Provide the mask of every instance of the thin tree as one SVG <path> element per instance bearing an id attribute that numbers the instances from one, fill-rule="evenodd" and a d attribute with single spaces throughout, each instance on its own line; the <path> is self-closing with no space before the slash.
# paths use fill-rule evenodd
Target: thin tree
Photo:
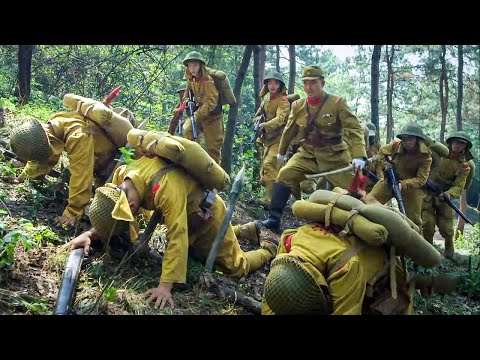
<path id="1" fill-rule="evenodd" d="M 276 45 L 276 71 L 279 72 L 280 72 L 280 46 L 278 45 Z"/>
<path id="2" fill-rule="evenodd" d="M 247 45 L 244 50 L 242 62 L 238 70 L 233 91 L 238 103 L 230 107 L 228 114 L 228 118 L 226 127 L 225 136 L 222 152 L 221 164 L 224 169 L 229 175 L 231 174 L 233 142 L 238 114 L 238 110 L 241 105 L 241 91 L 243 83 L 250 61 L 254 45 Z"/>
<path id="3" fill-rule="evenodd" d="M 34 45 L 19 45 L 18 50 L 18 65 L 17 86 L 15 94 L 19 99 L 19 104 L 22 105 L 26 104 L 30 99 L 31 72 L 31 64 L 34 47 Z"/>
<path id="4" fill-rule="evenodd" d="M 445 134 L 446 122 L 448 107 L 448 82 L 447 75 L 445 58 L 446 52 L 446 46 L 441 44 L 441 51 L 440 55 L 441 69 L 439 85 L 440 95 L 440 99 L 441 115 L 442 119 L 441 121 L 440 138 L 440 142 L 445 143 Z"/>
<path id="5" fill-rule="evenodd" d="M 386 143 L 390 143 L 393 137 L 393 130 L 394 122 L 393 118 L 392 105 L 394 86 L 394 74 L 392 65 L 395 52 L 395 46 L 393 45 L 390 46 L 390 54 L 388 45 L 386 45 L 386 50 L 387 72 L 387 134 Z"/>
<path id="6" fill-rule="evenodd" d="M 381 55 L 381 49 L 382 45 L 374 45 L 372 56 L 371 71 L 371 122 L 376 125 L 376 134 L 377 140 L 379 137 L 379 82 L 380 76 L 379 67 Z"/>
<path id="7" fill-rule="evenodd" d="M 263 84 L 265 72 L 266 59 L 266 55 L 267 45 L 259 45 L 260 49 L 259 58 L 259 64 L 260 80 L 260 84 Z"/>
<path id="8" fill-rule="evenodd" d="M 463 61 L 464 63 L 463 56 L 463 45 L 458 45 L 458 68 L 457 77 L 458 81 L 457 100 L 456 125 L 457 130 L 462 131 L 462 116 L 463 94 Z"/>
<path id="9" fill-rule="evenodd" d="M 260 107 L 261 101 L 259 94 L 261 87 L 261 77 L 262 79 L 261 70 L 261 58 L 260 60 L 261 46 L 259 45 L 253 45 L 253 68 L 254 90 L 254 95 L 255 109 L 258 109 Z"/>
<path id="10" fill-rule="evenodd" d="M 295 45 L 289 45 L 289 56 L 290 70 L 289 79 L 288 90 L 288 94 L 293 94 L 295 89 L 296 66 L 296 56 Z"/>

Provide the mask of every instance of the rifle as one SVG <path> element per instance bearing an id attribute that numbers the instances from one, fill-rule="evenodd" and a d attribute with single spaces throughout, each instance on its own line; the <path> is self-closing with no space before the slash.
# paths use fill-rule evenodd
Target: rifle
<path id="1" fill-rule="evenodd" d="M 67 263 L 58 294 L 53 314 L 56 315 L 67 315 L 72 313 L 71 304 L 75 290 L 84 257 L 84 248 L 79 248 L 71 251 Z M 163 216 L 160 210 L 156 209 L 150 219 L 144 232 L 139 237 L 138 242 L 127 251 L 117 267 L 103 287 L 94 305 L 90 310 L 91 311 L 95 308 L 107 286 L 109 286 L 111 280 L 117 273 L 121 266 L 127 262 L 151 237 L 158 223 L 162 221 Z"/>
<path id="2" fill-rule="evenodd" d="M 20 160 L 16 154 L 8 150 L 4 149 L 3 152 L 2 152 L 4 156 L 10 159 L 14 159 L 23 163 L 23 162 L 21 159 Z M 61 172 L 58 171 L 54 169 L 53 169 L 47 174 L 50 176 L 58 178 L 61 176 Z"/>
<path id="3" fill-rule="evenodd" d="M 265 122 L 266 119 L 265 114 L 262 114 L 256 122 L 254 128 L 254 133 L 252 137 L 252 141 L 254 144 L 256 140 L 260 135 L 260 125 Z"/>
<path id="4" fill-rule="evenodd" d="M 441 199 L 457 213 L 464 221 L 473 226 L 474 226 L 474 223 L 473 223 L 468 219 L 466 215 L 462 213 L 460 209 L 454 205 L 450 198 L 446 197 L 442 197 Z M 441 188 L 436 184 L 429 179 L 428 179 L 425 185 L 426 189 L 430 191 L 435 194 L 435 196 L 439 197 L 443 192 Z"/>
<path id="5" fill-rule="evenodd" d="M 386 160 L 388 164 L 384 171 L 387 181 L 392 187 L 393 194 L 396 199 L 398 203 L 399 208 L 402 214 L 406 215 L 405 204 L 399 186 L 399 182 L 397 173 L 393 164 L 393 160 L 391 156 L 386 156 Z"/>
<path id="6" fill-rule="evenodd" d="M 190 88 L 189 93 L 188 107 L 191 118 L 192 127 L 193 135 L 194 140 L 197 141 L 198 139 L 198 131 L 196 119 L 194 114 L 195 110 L 195 106 L 196 106 L 194 94 L 192 88 L 191 90 Z"/>
<path id="7" fill-rule="evenodd" d="M 58 294 L 57 299 L 53 313 L 53 315 L 67 315 L 71 313 L 71 303 L 80 271 L 81 267 L 84 257 L 84 248 L 79 248 L 70 252 L 66 267 L 62 279 Z"/>

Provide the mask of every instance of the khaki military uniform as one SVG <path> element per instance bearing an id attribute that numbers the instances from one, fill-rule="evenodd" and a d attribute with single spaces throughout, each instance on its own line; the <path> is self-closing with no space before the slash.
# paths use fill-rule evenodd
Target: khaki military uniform
<path id="1" fill-rule="evenodd" d="M 396 140 L 381 147 L 379 151 L 381 155 L 388 155 L 392 156 L 393 162 L 402 187 L 401 192 L 404 200 L 406 213 L 407 217 L 413 221 L 422 230 L 422 220 L 421 216 L 423 200 L 425 193 L 423 188 L 428 178 L 432 161 L 431 152 L 425 144 L 423 140 L 419 139 L 419 149 L 414 153 L 407 153 L 403 148 L 401 140 Z M 392 187 L 387 183 L 387 179 L 381 179 L 373 188 L 367 197 L 367 201 L 373 198 L 384 204 L 393 197 Z"/>
<path id="2" fill-rule="evenodd" d="M 266 119 L 264 123 L 263 131 L 257 142 L 263 147 L 262 156 L 261 183 L 266 189 L 268 201 L 271 201 L 272 188 L 278 174 L 277 165 L 277 157 L 280 140 L 287 121 L 290 108 L 289 102 L 286 96 L 280 95 L 273 97 L 269 95 L 269 98 L 262 101 L 261 105 L 256 114 L 258 116 L 253 120 L 256 122 L 258 117 L 264 114 Z"/>
<path id="3" fill-rule="evenodd" d="M 224 138 L 224 127 L 222 107 L 219 101 L 219 93 L 215 86 L 213 78 L 209 74 L 204 64 L 201 64 L 202 74 L 208 74 L 201 77 L 194 77 L 186 68 L 185 76 L 187 80 L 187 86 L 184 101 L 188 100 L 188 93 L 191 88 L 194 94 L 198 109 L 195 113 L 199 137 L 204 137 L 205 145 L 200 140 L 199 142 L 213 159 L 218 163 L 220 162 L 220 153 Z M 184 123 L 183 129 L 186 139 L 194 141 L 191 118 L 190 117 Z"/>
<path id="4" fill-rule="evenodd" d="M 396 301 L 385 295 L 390 294 L 388 275 L 389 262 L 387 252 L 383 247 L 366 245 L 357 253 L 349 258 L 346 263 L 340 260 L 346 252 L 359 245 L 360 240 L 356 236 L 340 237 L 333 233 L 324 229 L 320 224 L 307 224 L 295 230 L 286 230 L 283 234 L 277 252 L 277 257 L 293 257 L 298 259 L 303 263 L 319 285 L 328 288 L 328 293 L 331 301 L 332 315 L 357 315 L 374 313 L 393 314 L 413 314 L 412 290 L 406 285 L 406 275 L 400 262 L 397 258 L 396 275 L 398 296 Z M 264 297 L 262 304 L 262 315 L 273 314 Z M 376 305 L 371 305 L 385 296 L 383 307 L 380 300 Z M 374 299 L 372 294 L 376 294 Z"/>
<path id="5" fill-rule="evenodd" d="M 52 116 L 44 127 L 50 142 L 50 156 L 47 164 L 43 165 L 29 160 L 18 179 L 41 179 L 57 164 L 63 151 L 67 153 L 69 164 L 68 168 L 70 172 L 68 204 L 63 213 L 67 218 L 78 219 L 83 215 L 85 206 L 89 203 L 92 193 L 92 183 L 95 175 L 102 176 L 103 182 L 96 178 L 96 184 L 101 185 L 105 180 L 102 172 L 113 159 L 117 148 L 104 134 L 102 130 L 92 123 L 86 124 L 81 115 L 75 112 L 61 112 Z"/>
<path id="6" fill-rule="evenodd" d="M 454 249 L 453 245 L 454 229 L 454 210 L 431 192 L 427 191 L 423 203 L 422 219 L 423 221 L 423 235 L 426 240 L 433 244 L 433 236 L 435 232 L 435 225 L 437 225 L 441 234 L 445 240 L 445 255 L 453 256 Z M 452 155 L 448 158 L 441 158 L 440 166 L 432 170 L 430 177 L 431 181 L 437 185 L 453 199 L 459 198 L 465 186 L 466 181 L 470 171 L 470 167 L 464 155 L 455 159 Z"/>
<path id="7" fill-rule="evenodd" d="M 205 199 L 205 192 L 199 183 L 189 175 L 181 168 L 176 168 L 164 174 L 156 184 L 152 184 L 154 176 L 168 164 L 158 157 L 152 158 L 143 157 L 124 168 L 117 171 L 114 177 L 114 183 L 119 184 L 127 178 L 131 179 L 142 201 L 141 207 L 148 210 L 161 209 L 167 229 L 166 238 L 167 244 L 162 265 L 161 282 L 186 283 L 187 261 L 190 246 L 194 256 L 204 261 L 208 256 L 211 247 L 225 217 L 226 209 L 222 199 L 217 195 L 213 204 L 209 210 L 211 216 L 207 219 L 201 215 L 200 203 Z M 242 277 L 255 270 L 273 258 L 274 251 L 263 248 L 243 253 L 231 225 L 229 225 L 225 236 L 221 244 L 215 262 L 216 267 L 227 274 L 237 277 Z"/>
<path id="8" fill-rule="evenodd" d="M 353 157 L 361 157 L 366 158 L 365 144 L 363 131 L 359 121 L 347 106 L 346 101 L 339 97 L 324 93 L 322 100 L 326 103 L 320 108 L 321 104 L 312 105 L 307 103 L 307 99 L 300 99 L 293 103 L 290 115 L 280 143 L 279 154 L 285 155 L 293 139 L 300 133 L 300 137 L 304 139 L 299 151 L 291 158 L 278 174 L 277 181 L 293 189 L 304 179 L 304 175 L 328 171 L 344 167 L 349 165 Z M 334 185 L 347 189 L 353 178 L 353 173 L 346 172 L 326 178 Z M 351 137 L 352 149 L 350 154 L 348 146 L 342 139 L 342 135 L 345 128 L 351 129 Z M 307 124 L 307 113 L 311 114 L 312 120 L 311 124 Z"/>

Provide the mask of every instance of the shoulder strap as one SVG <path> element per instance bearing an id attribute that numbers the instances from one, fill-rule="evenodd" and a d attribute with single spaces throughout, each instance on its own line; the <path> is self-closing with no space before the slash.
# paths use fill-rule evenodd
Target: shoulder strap
<path id="1" fill-rule="evenodd" d="M 151 184 L 151 190 L 153 194 L 159 189 L 155 187 L 164 175 L 177 167 L 177 164 L 169 164 L 161 169 L 152 177 Z"/>
<path id="2" fill-rule="evenodd" d="M 314 120 L 316 119 L 319 113 L 325 104 L 329 97 L 328 93 L 327 95 L 326 93 L 325 96 L 323 100 L 320 104 L 317 110 L 313 116 L 311 116 L 308 105 L 308 102 L 305 103 L 307 114 L 307 126 L 312 126 L 310 125 L 314 124 Z"/>
<path id="3" fill-rule="evenodd" d="M 361 251 L 365 246 L 365 244 L 361 241 L 356 241 L 354 245 L 345 250 L 335 263 L 332 269 L 329 273 L 329 276 L 340 269 L 347 264 L 350 259 Z"/>

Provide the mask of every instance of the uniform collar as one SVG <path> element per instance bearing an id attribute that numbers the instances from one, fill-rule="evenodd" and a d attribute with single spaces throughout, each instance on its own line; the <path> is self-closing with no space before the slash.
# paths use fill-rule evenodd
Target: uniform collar
<path id="1" fill-rule="evenodd" d="M 317 105 L 321 102 L 322 98 L 323 97 L 317 97 L 313 98 L 307 98 L 307 103 L 310 105 Z"/>

